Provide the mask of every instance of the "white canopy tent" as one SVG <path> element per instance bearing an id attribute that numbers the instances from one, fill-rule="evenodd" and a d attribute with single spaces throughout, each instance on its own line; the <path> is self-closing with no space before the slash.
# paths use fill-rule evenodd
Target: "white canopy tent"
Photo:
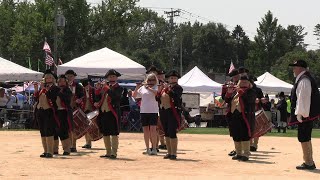
<path id="1" fill-rule="evenodd" d="M 29 69 L 19 65 L 7 60 L 0 57 L 0 81 L 37 81 L 42 79 L 43 73 L 35 71 Z"/>
<path id="2" fill-rule="evenodd" d="M 222 88 L 222 84 L 220 84 L 212 80 L 205 74 L 196 66 L 195 67 L 182 77 L 179 79 L 178 83 L 183 87 L 184 91 L 184 92 L 188 92 L 199 93 L 200 95 L 200 106 L 206 106 L 211 102 L 213 101 L 213 93 L 219 93 L 220 95 Z"/>
<path id="3" fill-rule="evenodd" d="M 183 87 L 184 91 L 191 92 L 209 92 L 214 93 L 212 92 L 219 93 L 221 92 L 222 84 L 220 84 L 212 80 L 206 75 L 196 66 L 195 67 L 182 77 L 178 80 L 180 86 L 181 85 Z"/>
<path id="4" fill-rule="evenodd" d="M 276 94 L 282 91 L 286 94 L 290 94 L 292 89 L 293 85 L 290 84 L 277 78 L 268 72 L 267 72 L 262 75 L 258 77 L 256 82 L 255 82 L 258 87 L 262 89 L 262 91 L 268 93 L 272 94 L 272 93 Z"/>
<path id="5" fill-rule="evenodd" d="M 114 69 L 123 75 L 119 79 L 130 80 L 140 80 L 144 79 L 146 70 L 145 67 L 123 55 L 111 50 L 107 48 L 103 48 L 96 51 L 91 52 L 62 65 L 59 65 L 57 70 L 58 74 L 64 74 L 67 70 L 71 69 L 76 72 L 78 76 L 77 78 L 85 78 L 89 75 L 96 76 L 104 76 L 109 69 Z"/>

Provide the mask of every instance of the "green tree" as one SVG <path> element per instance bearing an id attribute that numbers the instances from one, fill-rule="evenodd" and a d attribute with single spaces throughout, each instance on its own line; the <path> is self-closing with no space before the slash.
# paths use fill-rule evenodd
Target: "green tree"
<path id="1" fill-rule="evenodd" d="M 231 36 L 235 42 L 234 43 L 236 47 L 235 48 L 236 59 L 237 61 L 236 63 L 240 66 L 244 66 L 244 61 L 248 58 L 248 54 L 250 45 L 250 41 L 248 36 L 246 34 L 243 29 L 240 25 L 237 25 L 232 32 Z"/>
<path id="2" fill-rule="evenodd" d="M 314 35 L 318 36 L 317 37 L 318 42 L 320 39 L 320 24 L 317 24 L 314 29 Z M 320 41 L 318 44 L 320 45 Z"/>

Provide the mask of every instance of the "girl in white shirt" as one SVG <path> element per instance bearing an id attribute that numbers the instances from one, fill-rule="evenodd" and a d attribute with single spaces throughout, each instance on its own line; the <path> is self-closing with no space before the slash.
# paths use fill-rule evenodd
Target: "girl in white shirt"
<path id="1" fill-rule="evenodd" d="M 143 154 L 156 155 L 157 155 L 157 151 L 156 147 L 157 141 L 157 131 L 156 131 L 158 115 L 159 110 L 158 106 L 158 102 L 156 101 L 157 89 L 158 80 L 155 74 L 152 73 L 147 76 L 145 81 L 141 84 L 137 84 L 137 85 L 133 93 L 133 97 L 136 97 L 138 94 L 141 98 L 141 103 L 140 110 L 141 122 L 143 127 L 144 137 L 146 147 L 147 151 Z M 149 149 L 149 140 L 151 141 L 152 145 L 152 150 Z"/>

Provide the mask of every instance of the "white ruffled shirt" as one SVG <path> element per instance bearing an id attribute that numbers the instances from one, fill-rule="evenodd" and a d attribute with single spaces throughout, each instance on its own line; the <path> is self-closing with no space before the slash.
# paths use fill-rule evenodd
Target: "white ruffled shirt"
<path id="1" fill-rule="evenodd" d="M 311 82 L 309 79 L 305 78 L 303 78 L 299 83 L 296 90 L 297 99 L 295 111 L 295 115 L 302 115 L 302 117 L 309 117 L 311 102 L 311 90 L 312 92 Z M 302 71 L 296 78 L 296 84 L 299 79 L 306 71 Z"/>

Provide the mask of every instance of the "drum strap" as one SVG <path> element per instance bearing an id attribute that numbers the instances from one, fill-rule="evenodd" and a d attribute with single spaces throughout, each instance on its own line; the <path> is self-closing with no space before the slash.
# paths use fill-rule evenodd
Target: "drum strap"
<path id="1" fill-rule="evenodd" d="M 178 113 L 177 110 L 174 105 L 173 99 L 170 97 L 170 105 L 174 116 L 178 124 L 177 130 L 181 128 L 180 127 L 181 118 Z M 161 91 L 161 95 L 164 93 L 168 93 L 169 91 L 170 90 L 166 88 Z"/>
<path id="2" fill-rule="evenodd" d="M 61 106 L 66 109 L 67 113 L 67 118 L 69 130 L 69 133 L 72 129 L 71 119 L 69 114 L 69 110 L 64 101 L 61 101 Z"/>
<path id="3" fill-rule="evenodd" d="M 245 122 L 248 129 L 248 134 L 250 138 L 251 136 L 251 128 L 248 120 L 245 114 L 245 107 L 243 102 L 242 95 L 244 93 L 240 94 L 239 101 L 240 105 L 242 109 L 241 110 L 242 116 Z"/>

